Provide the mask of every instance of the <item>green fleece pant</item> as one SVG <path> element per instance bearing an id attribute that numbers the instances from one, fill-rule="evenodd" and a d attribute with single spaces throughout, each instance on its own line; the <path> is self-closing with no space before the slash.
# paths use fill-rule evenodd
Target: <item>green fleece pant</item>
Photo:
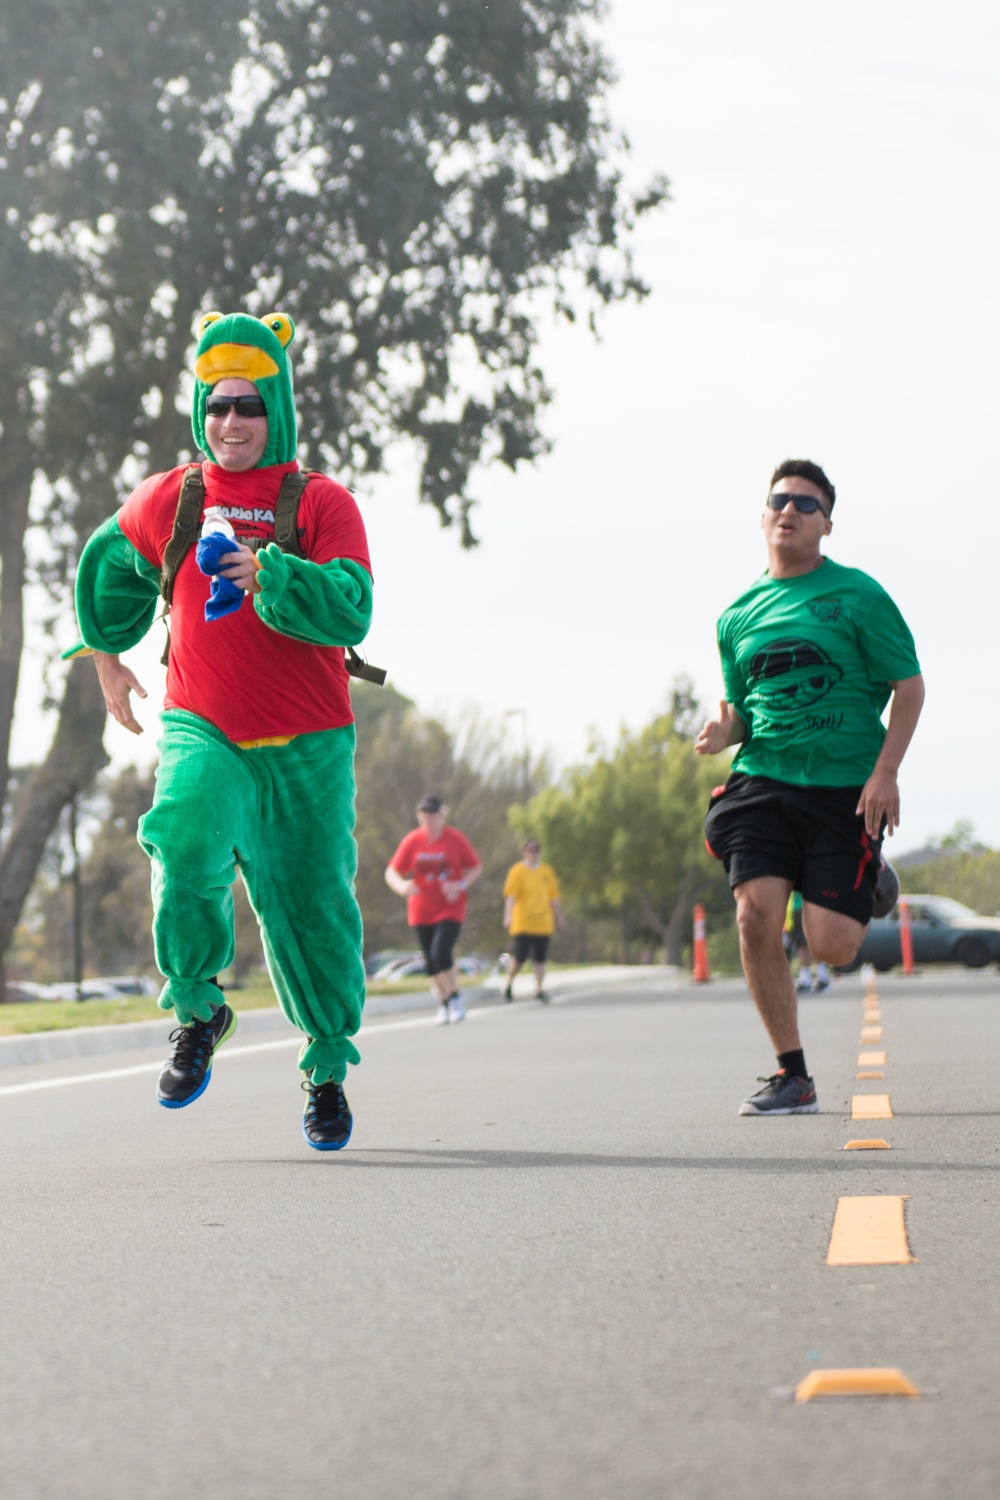
<path id="1" fill-rule="evenodd" d="M 209 1020 L 220 993 L 208 980 L 233 962 L 234 948 L 232 883 L 238 865 L 260 924 L 269 972 L 284 1014 L 308 1037 L 298 1063 L 318 1083 L 344 1080 L 348 1064 L 361 1060 L 350 1038 L 359 1029 L 365 994 L 361 919 L 354 893 L 356 862 L 353 765 L 355 742 L 354 726 L 296 736 L 289 744 L 242 750 L 209 722 L 185 711 L 165 710 L 153 808 L 140 821 L 139 840 L 152 862 L 155 957 L 166 982 L 158 1003 L 185 1025 L 196 1017 Z"/>

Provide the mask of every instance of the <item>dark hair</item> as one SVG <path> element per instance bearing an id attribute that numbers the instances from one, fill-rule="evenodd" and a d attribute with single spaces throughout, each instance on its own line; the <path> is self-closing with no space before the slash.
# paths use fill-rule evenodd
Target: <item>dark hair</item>
<path id="1" fill-rule="evenodd" d="M 443 806 L 443 799 L 439 794 L 429 793 L 422 797 L 417 806 L 417 811 L 432 814 L 439 812 Z"/>
<path id="2" fill-rule="evenodd" d="M 779 479 L 787 477 L 802 477 L 818 487 L 828 499 L 831 511 L 835 503 L 836 493 L 833 485 L 821 467 L 812 461 L 805 459 L 785 459 L 775 470 L 769 482 L 769 493 Z"/>

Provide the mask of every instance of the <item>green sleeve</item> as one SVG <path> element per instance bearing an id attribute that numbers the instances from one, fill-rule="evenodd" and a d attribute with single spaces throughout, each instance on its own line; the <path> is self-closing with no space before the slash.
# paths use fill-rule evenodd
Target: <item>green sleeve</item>
<path id="1" fill-rule="evenodd" d="M 718 643 L 726 700 L 732 704 L 749 728 L 745 706 L 745 684 L 737 664 L 735 653 L 724 627 L 721 621 L 718 633 Z"/>
<path id="2" fill-rule="evenodd" d="M 279 633 L 310 644 L 341 647 L 359 645 L 369 630 L 372 610 L 372 580 L 364 566 L 349 559 L 339 559 L 323 564 L 285 554 L 274 542 L 258 553 L 260 593 L 254 597 L 254 607 L 265 624 Z"/>
<path id="3" fill-rule="evenodd" d="M 159 570 L 142 556 L 122 532 L 117 517 L 113 515 L 90 537 L 81 555 L 75 586 L 76 611 L 83 641 L 92 650 L 116 654 L 131 648 L 145 636 L 155 617 L 159 595 Z"/>
<path id="4" fill-rule="evenodd" d="M 870 676 L 875 681 L 896 682 L 918 675 L 921 670 L 912 635 L 898 608 L 889 595 L 879 588 L 873 597 L 871 605 L 859 633 L 859 645 Z"/>

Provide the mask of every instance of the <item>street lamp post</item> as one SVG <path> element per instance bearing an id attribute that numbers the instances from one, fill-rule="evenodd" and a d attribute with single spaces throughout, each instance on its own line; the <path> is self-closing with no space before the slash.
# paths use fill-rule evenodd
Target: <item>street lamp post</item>
<path id="1" fill-rule="evenodd" d="M 79 1003 L 82 999 L 83 957 L 82 886 L 80 862 L 78 846 L 78 794 L 74 791 L 69 804 L 69 836 L 72 859 L 71 884 L 72 894 L 73 974 L 76 987 L 76 999 Z"/>

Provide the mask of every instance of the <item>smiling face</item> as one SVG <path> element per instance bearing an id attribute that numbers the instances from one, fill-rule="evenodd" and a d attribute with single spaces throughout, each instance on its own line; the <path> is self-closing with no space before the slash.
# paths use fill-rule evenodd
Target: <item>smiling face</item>
<path id="1" fill-rule="evenodd" d="M 832 531 L 828 498 L 819 486 L 801 476 L 787 476 L 775 482 L 771 495 L 809 496 L 818 500 L 820 506 L 811 514 L 804 514 L 796 510 L 791 497 L 781 510 L 766 507 L 761 523 L 768 547 L 769 565 L 768 571 L 771 577 L 785 577 L 809 571 L 819 565 L 822 558 L 820 547 L 822 539 Z"/>
<path id="2" fill-rule="evenodd" d="M 266 416 L 249 418 L 239 416 L 235 408 L 231 406 L 224 417 L 205 415 L 205 434 L 213 459 L 222 469 L 232 473 L 242 472 L 255 468 L 262 458 L 268 440 L 268 420 Z M 249 380 L 233 377 L 221 380 L 212 387 L 212 396 L 224 396 L 258 395 L 257 387 Z"/>

